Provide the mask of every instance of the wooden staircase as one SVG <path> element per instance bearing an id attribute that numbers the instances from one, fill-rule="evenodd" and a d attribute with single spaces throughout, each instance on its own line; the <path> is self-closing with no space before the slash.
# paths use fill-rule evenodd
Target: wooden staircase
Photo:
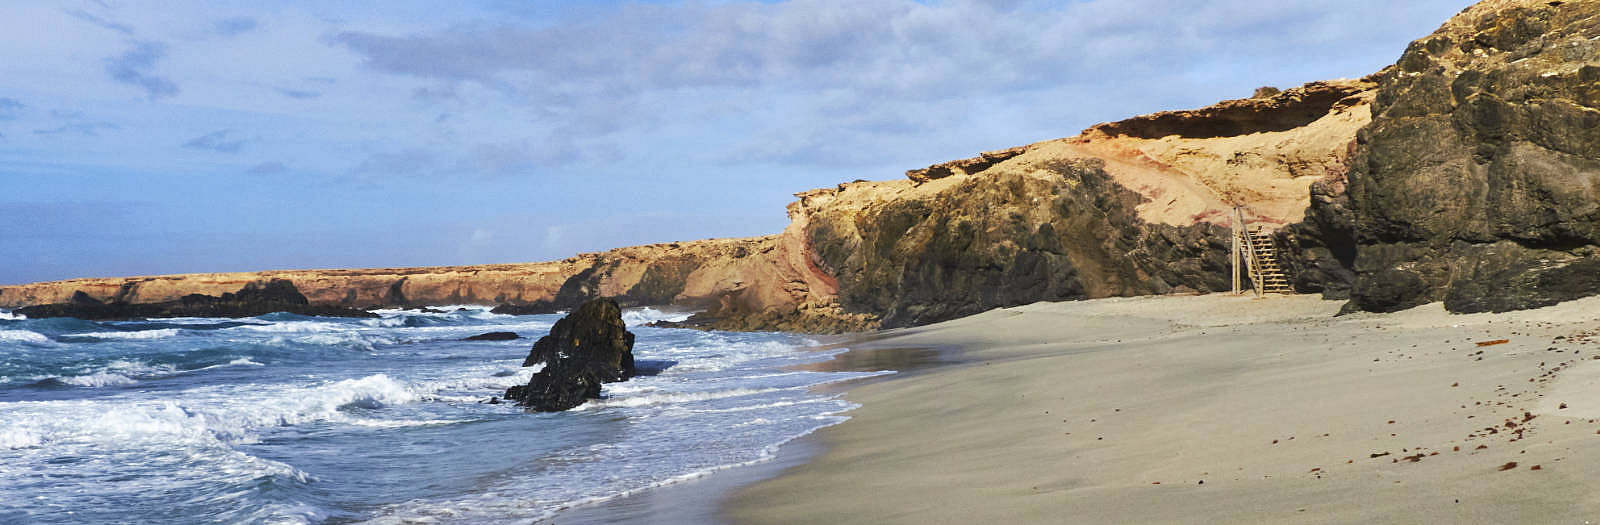
<path id="1" fill-rule="evenodd" d="M 1253 278 L 1258 290 L 1262 293 L 1276 293 L 1289 294 L 1293 292 L 1276 259 L 1276 252 L 1274 242 L 1270 233 L 1259 228 L 1251 230 L 1247 233 L 1247 246 L 1251 253 Z"/>
<path id="2" fill-rule="evenodd" d="M 1233 243 L 1234 293 L 1240 292 L 1240 261 L 1247 268 L 1252 287 L 1258 296 L 1267 293 L 1292 294 L 1293 290 L 1277 261 L 1275 245 L 1271 232 L 1259 227 L 1249 228 L 1244 221 L 1241 208 L 1235 208 L 1234 213 Z"/>

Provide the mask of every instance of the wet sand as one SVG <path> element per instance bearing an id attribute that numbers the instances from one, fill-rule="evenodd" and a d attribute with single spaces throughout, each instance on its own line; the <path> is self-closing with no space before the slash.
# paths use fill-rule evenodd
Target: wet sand
<path id="1" fill-rule="evenodd" d="M 861 343 L 845 358 L 869 362 L 902 359 L 933 365 L 852 387 L 846 397 L 862 404 L 849 421 L 814 434 L 822 454 L 786 467 L 780 476 L 734 491 L 718 518 L 735 523 L 1179 523 L 1268 522 L 1499 523 L 1600 522 L 1600 313 L 1600 297 L 1508 314 L 1451 315 L 1436 304 L 1398 313 L 1334 316 L 1341 304 L 1306 295 L 1263 299 L 1217 294 L 1034 304 L 913 329 L 887 331 Z"/>

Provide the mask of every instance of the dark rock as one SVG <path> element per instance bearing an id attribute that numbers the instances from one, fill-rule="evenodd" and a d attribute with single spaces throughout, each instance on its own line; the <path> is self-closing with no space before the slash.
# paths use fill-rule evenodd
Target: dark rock
<path id="1" fill-rule="evenodd" d="M 581 404 L 587 399 L 599 397 L 602 383 L 625 380 L 637 374 L 632 353 L 634 335 L 626 330 L 618 304 L 611 298 L 601 298 L 584 303 L 554 325 L 550 333 L 537 341 L 522 366 L 544 363 L 544 368 L 535 373 L 527 385 L 514 386 L 507 391 L 505 397 L 533 410 L 544 411 L 566 410 Z"/>
<path id="2" fill-rule="evenodd" d="M 1600 3 L 1565 2 L 1518 7 L 1476 5 L 1434 34 L 1412 43 L 1394 67 L 1379 75 L 1380 91 L 1372 109 L 1374 121 L 1360 133 L 1348 180 L 1355 277 L 1348 309 L 1390 311 L 1440 300 L 1452 312 L 1500 311 L 1535 307 L 1600 293 L 1600 280 L 1593 272 L 1600 263 L 1600 132 L 1599 46 L 1591 39 L 1600 32 Z M 1313 199 L 1311 213 L 1324 213 L 1339 205 Z"/>
<path id="3" fill-rule="evenodd" d="M 463 338 L 462 341 L 502 341 L 520 339 L 519 335 L 513 332 L 491 332 Z"/>
<path id="4" fill-rule="evenodd" d="M 838 278 L 839 300 L 845 312 L 881 315 L 883 328 L 925 324 L 1031 302 L 1168 293 L 1182 287 L 1205 292 L 1229 289 L 1228 230 L 1206 222 L 1181 228 L 1139 220 L 1135 207 L 1144 199 L 1111 179 L 1099 161 L 1051 160 L 1031 168 L 1053 174 L 1049 177 L 1031 176 L 1020 170 L 991 170 L 925 197 L 888 200 L 866 210 L 817 210 L 806 230 L 817 255 L 817 265 Z"/>
<path id="5" fill-rule="evenodd" d="M 650 264 L 637 284 L 631 287 L 624 295 L 617 298 L 622 306 L 660 305 L 671 304 L 684 289 L 690 274 L 700 267 L 701 262 L 698 258 L 687 256 L 665 257 Z"/>
<path id="6" fill-rule="evenodd" d="M 306 297 L 298 291 L 297 287 L 290 280 L 275 279 L 265 283 L 255 282 L 247 283 L 240 291 L 233 294 L 224 293 L 221 299 L 223 301 L 235 301 L 243 303 L 276 303 L 298 305 L 310 304 Z"/>
<path id="7" fill-rule="evenodd" d="M 556 313 L 560 310 L 551 302 L 542 300 L 531 303 L 521 304 L 503 303 L 490 310 L 492 313 L 508 315 L 532 315 Z"/>
<path id="8" fill-rule="evenodd" d="M 1353 270 L 1356 249 L 1353 237 L 1354 220 L 1350 211 L 1343 177 L 1313 183 L 1310 189 L 1311 200 L 1318 204 L 1308 209 L 1305 219 L 1277 232 L 1274 239 L 1285 274 L 1290 277 L 1290 283 L 1296 293 L 1321 293 L 1326 300 L 1349 299 L 1355 278 Z"/>
<path id="9" fill-rule="evenodd" d="M 1026 146 L 1021 146 L 1002 150 L 983 152 L 976 157 L 937 164 L 926 168 L 906 171 L 906 176 L 910 179 L 919 183 L 959 174 L 967 175 L 979 173 L 999 163 L 1010 159 L 1026 152 Z M 840 190 L 844 189 L 844 185 L 840 185 Z"/>
<path id="10" fill-rule="evenodd" d="M 275 312 L 284 312 L 312 316 L 355 317 L 373 318 L 379 315 L 364 311 L 332 305 L 311 304 L 289 280 L 274 280 L 264 283 L 253 282 L 245 285 L 238 293 L 225 293 L 220 297 L 198 294 L 186 295 L 175 301 L 156 303 L 101 302 L 80 291 L 76 292 L 70 302 L 19 308 L 16 312 L 32 318 L 65 317 L 94 320 L 183 317 L 252 317 Z"/>

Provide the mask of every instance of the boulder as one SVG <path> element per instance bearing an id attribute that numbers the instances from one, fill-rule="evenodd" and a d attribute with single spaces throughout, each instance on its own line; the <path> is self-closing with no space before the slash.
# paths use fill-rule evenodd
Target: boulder
<path id="1" fill-rule="evenodd" d="M 522 304 L 503 303 L 490 310 L 491 313 L 507 315 L 531 315 L 555 313 L 559 311 L 553 304 L 547 301 L 535 301 L 534 303 Z"/>
<path id="2" fill-rule="evenodd" d="M 519 335 L 513 332 L 491 332 L 463 338 L 462 341 L 502 341 L 520 339 Z"/>
<path id="3" fill-rule="evenodd" d="M 622 381 L 634 376 L 636 372 L 632 350 L 635 338 L 627 329 L 621 317 L 621 310 L 614 299 L 600 298 L 584 303 L 554 325 L 550 333 L 536 341 L 522 366 L 544 363 L 544 368 L 533 375 L 528 384 L 511 387 L 504 397 L 532 410 L 543 411 L 562 411 L 578 406 L 588 399 L 600 397 L 601 383 Z"/>

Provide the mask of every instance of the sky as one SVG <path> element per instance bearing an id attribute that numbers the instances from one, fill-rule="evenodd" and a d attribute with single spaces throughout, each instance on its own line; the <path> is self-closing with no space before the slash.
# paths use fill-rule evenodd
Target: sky
<path id="1" fill-rule="evenodd" d="M 1471 1 L 1310 0 L 1298 2 L 1147 0 L 867 0 L 562 2 L 547 0 L 321 2 L 87 0 L 0 3 L 0 169 L 0 285 L 80 277 L 286 269 L 449 265 L 550 260 L 627 245 L 778 233 L 793 193 L 858 179 L 889 180 L 911 169 L 992 150 L 1068 136 L 1096 123 L 1248 96 L 1258 86 L 1290 87 L 1314 80 L 1361 77 L 1394 62 L 1410 41 L 1429 33 Z"/>

